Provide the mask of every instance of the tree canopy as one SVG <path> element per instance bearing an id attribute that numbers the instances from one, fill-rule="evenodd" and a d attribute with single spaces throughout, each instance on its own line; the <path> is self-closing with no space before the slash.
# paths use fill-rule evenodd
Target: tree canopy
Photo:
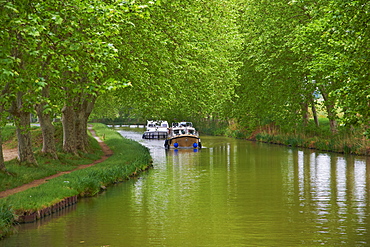
<path id="1" fill-rule="evenodd" d="M 120 54 L 122 64 L 126 70 L 125 75 L 132 83 L 132 87 L 122 90 L 120 104 L 124 107 L 139 111 L 142 116 L 151 118 L 155 117 L 162 118 L 193 118 L 197 116 L 205 116 L 215 113 L 222 113 L 222 105 L 233 98 L 235 86 L 237 85 L 237 70 L 240 65 L 236 58 L 240 51 L 242 39 L 239 33 L 237 20 L 238 10 L 235 1 L 173 1 L 164 1 L 150 9 L 150 19 L 137 19 L 132 27 L 123 35 L 126 39 L 123 43 L 129 54 Z"/>
<path id="2" fill-rule="evenodd" d="M 368 70 L 369 66 L 369 12 L 370 4 L 366 1 L 333 1 L 329 0 L 313 1 L 259 1 L 251 0 L 244 3 L 240 20 L 243 24 L 241 30 L 245 35 L 245 40 L 242 58 L 244 64 L 240 71 L 241 79 L 241 85 L 238 89 L 238 105 L 235 109 L 235 116 L 248 125 L 253 126 L 270 122 L 289 127 L 300 125 L 306 122 L 308 106 L 314 106 L 317 101 L 317 96 L 321 95 L 331 126 L 332 132 L 336 132 L 338 120 L 344 124 L 358 125 L 366 130 L 369 126 L 370 87 Z"/>
<path id="3" fill-rule="evenodd" d="M 29 119 L 31 113 L 37 115 L 43 132 L 44 144 L 43 152 L 58 158 L 52 138 L 54 132 L 52 118 L 62 117 L 64 138 L 63 147 L 65 152 L 76 153 L 87 149 L 87 122 L 91 113 L 94 118 L 113 117 L 123 115 L 140 116 L 144 118 L 187 119 L 213 118 L 238 121 L 240 126 L 254 128 L 271 122 L 289 129 L 307 124 L 309 108 L 313 113 L 320 97 L 330 121 L 332 132 L 336 132 L 338 122 L 345 126 L 358 126 L 367 136 L 370 122 L 369 53 L 369 3 L 364 0 L 273 1 L 239 0 L 206 1 L 202 0 L 121 1 L 117 0 L 97 1 L 74 0 L 58 1 L 44 1 L 12 0 L 0 2 L 1 43 L 0 50 L 0 117 L 2 126 L 11 120 L 16 124 L 19 143 L 19 161 L 36 164 L 30 142 Z"/>

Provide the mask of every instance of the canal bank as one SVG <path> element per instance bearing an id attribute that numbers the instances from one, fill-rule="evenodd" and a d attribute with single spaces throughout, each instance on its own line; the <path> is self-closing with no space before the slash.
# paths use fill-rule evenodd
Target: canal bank
<path id="1" fill-rule="evenodd" d="M 345 154 L 351 154 L 363 156 L 370 156 L 370 140 L 363 130 L 359 129 L 338 128 L 337 133 L 332 133 L 329 128 L 328 123 L 322 119 L 320 127 L 314 126 L 311 122 L 306 126 L 302 126 L 289 130 L 283 128 L 272 123 L 265 125 L 256 127 L 252 129 L 245 128 L 235 123 L 233 123 L 223 129 L 219 129 L 218 133 L 223 133 L 223 135 L 234 138 L 265 143 L 281 145 L 292 147 L 306 148 L 321 151 Z"/>
<path id="2" fill-rule="evenodd" d="M 110 129 L 102 124 L 93 124 L 93 132 L 96 136 L 96 140 L 103 139 L 102 149 L 105 144 L 109 147 L 108 151 L 99 163 L 95 162 L 70 172 L 65 172 L 59 176 L 47 179 L 43 179 L 43 183 L 38 186 L 10 195 L 0 199 L 0 238 L 5 236 L 10 233 L 14 223 L 34 221 L 51 214 L 76 203 L 78 197 L 82 197 L 93 196 L 97 194 L 108 186 L 128 179 L 147 169 L 151 166 L 151 157 L 147 148 L 134 141 L 122 138 L 116 131 Z"/>

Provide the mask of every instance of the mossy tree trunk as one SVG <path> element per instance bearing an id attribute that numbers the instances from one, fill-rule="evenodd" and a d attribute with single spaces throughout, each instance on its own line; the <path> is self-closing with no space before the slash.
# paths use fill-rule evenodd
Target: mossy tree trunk
<path id="1" fill-rule="evenodd" d="M 52 119 L 50 115 L 51 110 L 47 107 L 47 102 L 43 102 L 37 105 L 36 104 L 36 109 L 40 124 L 41 130 L 42 130 L 43 142 L 42 153 L 50 155 L 53 159 L 58 159 L 56 148 L 55 139 L 54 140 L 55 133 L 55 129 L 53 124 L 52 123 Z M 42 89 L 42 96 L 46 98 L 49 98 L 50 94 L 49 96 L 49 89 L 50 91 L 49 84 Z"/>
<path id="2" fill-rule="evenodd" d="M 65 105 L 62 110 L 62 115 L 63 135 L 63 151 L 69 153 L 77 154 L 76 127 L 75 122 L 76 124 L 76 118 L 75 114 L 74 107 L 73 105 Z"/>
<path id="3" fill-rule="evenodd" d="M 88 138 L 87 129 L 88 119 L 93 109 L 96 100 L 96 96 L 90 96 L 90 97 L 83 100 L 76 113 L 76 131 L 77 139 L 76 137 L 77 145 L 77 149 L 86 152 L 89 145 Z"/>
<path id="4" fill-rule="evenodd" d="M 16 133 L 18 141 L 18 159 L 21 164 L 30 165 L 38 165 L 34 155 L 32 145 L 30 127 L 30 122 L 31 124 L 30 118 L 31 116 L 29 112 L 25 110 L 24 103 L 22 97 L 25 93 L 18 92 L 15 100 L 11 109 L 11 113 L 15 118 L 16 129 Z"/>

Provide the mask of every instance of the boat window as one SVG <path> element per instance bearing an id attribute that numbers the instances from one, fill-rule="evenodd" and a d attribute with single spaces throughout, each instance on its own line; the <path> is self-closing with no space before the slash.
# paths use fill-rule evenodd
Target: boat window
<path id="1" fill-rule="evenodd" d="M 174 130 L 174 134 L 177 135 L 179 135 L 179 131 L 181 130 Z"/>
<path id="2" fill-rule="evenodd" d="M 189 134 L 194 134 L 194 130 L 189 130 Z"/>

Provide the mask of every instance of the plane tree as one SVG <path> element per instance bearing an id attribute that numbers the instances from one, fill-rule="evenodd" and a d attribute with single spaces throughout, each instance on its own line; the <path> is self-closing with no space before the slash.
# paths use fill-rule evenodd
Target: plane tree
<path id="1" fill-rule="evenodd" d="M 308 76 L 309 80 L 313 82 L 323 97 L 324 102 L 330 123 L 331 130 L 334 134 L 337 130 L 337 121 L 352 124 L 360 123 L 362 125 L 370 120 L 368 111 L 369 101 L 368 73 L 365 71 L 369 64 L 368 40 L 369 28 L 367 23 L 369 20 L 369 3 L 365 1 L 331 1 L 324 0 L 305 4 L 307 11 L 311 18 L 308 24 L 297 27 L 294 38 L 291 43 L 294 51 L 298 56 L 306 55 L 309 59 L 304 63 L 304 69 L 309 72 Z M 337 115 L 342 111 L 342 116 Z"/>
<path id="2" fill-rule="evenodd" d="M 123 76 L 121 66 L 118 57 L 119 50 L 118 49 L 122 41 L 120 35 L 121 29 L 125 29 L 129 24 L 129 19 L 131 15 L 143 15 L 146 7 L 127 3 L 113 1 L 112 3 L 107 3 L 99 1 L 82 2 L 79 1 L 67 4 L 64 2 L 56 9 L 61 9 L 59 16 L 61 22 L 54 42 L 58 56 L 58 70 L 61 71 L 60 76 L 61 90 L 64 101 L 64 105 L 62 109 L 62 118 L 64 139 L 63 144 L 64 151 L 75 153 L 79 150 L 86 151 L 87 144 L 87 120 L 93 108 L 96 99 L 102 92 L 114 90 L 128 86 L 128 82 Z"/>
<path id="3" fill-rule="evenodd" d="M 86 151 L 87 139 L 87 119 L 91 111 L 97 96 L 102 92 L 128 86 L 127 80 L 123 79 L 117 56 L 118 50 L 114 47 L 122 41 L 117 34 L 128 25 L 128 20 L 131 15 L 144 15 L 146 7 L 119 1 L 104 2 L 100 1 L 71 1 L 13 1 L 1 2 L 1 22 L 4 28 L 1 32 L 1 39 L 3 43 L 1 50 L 1 63 L 6 65 L 1 72 L 1 86 L 3 86 L 1 102 L 1 118 L 8 112 L 12 113 L 17 129 L 20 161 L 29 164 L 36 164 L 32 149 L 29 127 L 30 113 L 36 109 L 39 117 L 44 139 L 43 151 L 50 154 L 56 159 L 54 137 L 54 130 L 50 120 L 52 116 L 59 113 L 63 114 L 64 151 L 75 153 L 79 150 Z"/>
<path id="4" fill-rule="evenodd" d="M 289 5 L 286 1 L 276 1 L 264 2 L 251 0 L 243 3 L 241 7 L 240 15 L 241 31 L 244 35 L 243 51 L 241 57 L 244 66 L 239 70 L 240 76 L 240 85 L 237 92 L 239 97 L 236 101 L 235 113 L 234 115 L 242 125 L 248 126 L 253 129 L 258 126 L 270 123 L 275 123 L 288 129 L 300 125 L 304 124 L 306 120 L 307 106 L 311 103 L 312 95 L 314 91 L 313 86 L 308 83 L 306 77 L 307 73 L 299 62 L 307 58 L 298 56 L 291 51 L 292 46 L 287 42 L 292 39 L 294 28 L 298 25 L 307 22 L 309 18 L 301 7 Z"/>
<path id="5" fill-rule="evenodd" d="M 241 30 L 245 38 L 243 54 L 241 58 L 244 64 L 240 71 L 241 78 L 238 93 L 237 105 L 234 116 L 242 123 L 253 127 L 273 122 L 289 129 L 298 125 L 306 125 L 309 105 L 315 113 L 315 101 L 318 94 L 322 96 L 323 101 L 332 132 L 337 133 L 337 120 L 350 124 L 369 124 L 369 107 L 368 66 L 369 3 L 365 1 L 331 1 L 327 0 L 313 1 L 257 1 L 251 0 L 242 4 L 240 18 Z"/>
<path id="6" fill-rule="evenodd" d="M 157 117 L 169 119 L 199 118 L 214 114 L 222 114 L 222 107 L 224 103 L 231 100 L 237 80 L 237 70 L 239 63 L 235 59 L 240 49 L 241 40 L 236 23 L 237 5 L 234 1 L 162 1 L 161 4 L 151 9 L 149 19 L 144 21 L 138 20 L 124 35 L 128 40 L 124 43 L 129 54 L 120 54 L 127 77 L 132 83 L 132 87 L 124 90 L 128 93 L 122 93 L 122 104 L 127 107 L 131 106 L 139 111 L 144 116 Z"/>
<path id="7" fill-rule="evenodd" d="M 330 23 L 331 27 L 328 37 L 332 43 L 336 44 L 337 49 L 331 49 L 330 51 L 337 65 L 336 69 L 329 72 L 331 77 L 342 81 L 341 87 L 331 93 L 337 98 L 340 110 L 343 114 L 340 120 L 345 126 L 360 126 L 364 131 L 364 135 L 368 137 L 370 136 L 369 130 L 370 126 L 370 97 L 369 74 L 370 50 L 369 46 L 370 42 L 370 14 L 370 3 L 367 1 L 336 1 L 331 4 L 331 11 L 328 19 Z"/>
<path id="8" fill-rule="evenodd" d="M 1 84 L 4 88 L 2 92 L 3 96 L 2 101 L 1 114 L 3 117 L 5 111 L 11 114 L 15 123 L 18 142 L 18 158 L 20 162 L 30 165 L 38 165 L 34 156 L 31 143 L 30 122 L 30 114 L 33 110 L 33 104 L 37 99 L 37 92 L 38 86 L 36 73 L 32 64 L 35 58 L 36 53 L 37 41 L 35 37 L 39 36 L 40 27 L 37 22 L 37 18 L 33 13 L 31 6 L 23 2 L 11 1 L 6 2 L 2 2 L 1 21 L 3 29 L 1 33 L 2 46 L 1 51 L 2 62 L 5 66 L 2 69 Z"/>

